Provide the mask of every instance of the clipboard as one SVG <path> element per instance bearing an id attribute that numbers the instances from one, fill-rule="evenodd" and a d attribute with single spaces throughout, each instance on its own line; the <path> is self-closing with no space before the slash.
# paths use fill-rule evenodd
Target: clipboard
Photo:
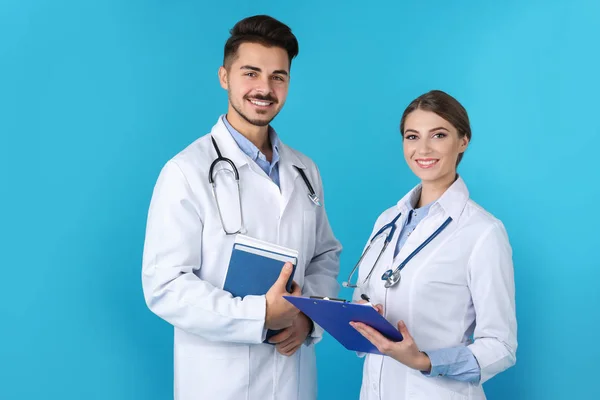
<path id="1" fill-rule="evenodd" d="M 348 323 L 353 322 L 361 322 L 372 327 L 390 340 L 397 342 L 404 340 L 402 334 L 393 326 L 370 305 L 361 304 L 348 302 L 344 300 L 330 300 L 318 298 L 287 296 L 282 296 L 288 301 L 305 314 L 326 331 L 348 350 L 381 355 L 377 348 Z"/>

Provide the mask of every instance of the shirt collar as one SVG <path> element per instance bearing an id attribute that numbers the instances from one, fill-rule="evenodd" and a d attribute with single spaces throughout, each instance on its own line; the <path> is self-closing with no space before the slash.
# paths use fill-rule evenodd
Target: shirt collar
<path id="1" fill-rule="evenodd" d="M 418 210 L 420 214 L 424 214 L 426 215 L 429 211 L 429 209 L 437 202 L 433 202 L 419 208 L 412 207 L 411 210 L 412 211 L 416 211 Z"/>
<path id="2" fill-rule="evenodd" d="M 260 158 L 266 161 L 266 157 L 260 151 L 253 143 L 233 127 L 227 120 L 226 115 L 223 114 L 221 118 L 227 129 L 241 150 L 253 160 Z M 271 164 L 273 165 L 279 161 L 279 140 L 278 136 L 273 128 L 269 126 L 269 137 L 273 150 L 273 155 Z"/>
<path id="3" fill-rule="evenodd" d="M 438 200 L 426 206 L 432 208 L 438 206 L 442 208 L 453 220 L 458 220 L 469 198 L 469 193 L 465 183 L 461 177 L 458 175 L 455 181 L 444 193 Z M 417 202 L 420 197 L 422 185 L 418 184 L 405 196 L 396 204 L 402 213 L 412 211 Z"/>

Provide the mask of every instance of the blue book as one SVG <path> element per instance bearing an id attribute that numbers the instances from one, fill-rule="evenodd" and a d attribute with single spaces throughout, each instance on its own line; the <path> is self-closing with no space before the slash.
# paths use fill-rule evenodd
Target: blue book
<path id="1" fill-rule="evenodd" d="M 291 303 L 320 326 L 348 350 L 366 353 L 381 354 L 374 345 L 348 323 L 353 322 L 361 322 L 375 329 L 390 340 L 397 342 L 404 340 L 402 334 L 383 317 L 377 311 L 374 307 L 368 304 L 353 303 L 338 299 L 332 300 L 325 298 L 313 298 L 289 296 L 283 296 Z"/>
<path id="2" fill-rule="evenodd" d="M 293 264 L 293 271 L 287 283 L 287 291 L 291 292 L 292 281 L 296 268 L 298 257 L 298 251 L 246 236 L 238 234 L 234 243 L 226 276 L 224 281 L 223 288 L 235 297 L 244 297 L 250 295 L 265 295 L 278 278 L 285 263 L 289 261 Z M 265 343 L 273 336 L 281 331 L 268 330 Z"/>

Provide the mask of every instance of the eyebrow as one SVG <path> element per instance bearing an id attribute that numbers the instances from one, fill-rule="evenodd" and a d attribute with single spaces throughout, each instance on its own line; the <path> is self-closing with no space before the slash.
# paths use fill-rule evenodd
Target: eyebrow
<path id="1" fill-rule="evenodd" d="M 439 130 L 444 130 L 448 132 L 450 131 L 446 128 L 441 126 L 439 127 L 434 128 L 428 131 L 431 132 L 429 133 Z M 407 129 L 405 132 L 405 134 L 409 132 L 418 133 L 416 134 L 421 133 L 418 131 L 413 129 Z"/>
<path id="2" fill-rule="evenodd" d="M 241 69 L 251 70 L 257 72 L 262 72 L 262 70 L 260 68 L 249 65 L 244 65 L 239 68 Z M 273 74 L 278 74 L 287 76 L 288 74 L 288 72 L 284 70 L 277 70 L 273 71 Z"/>

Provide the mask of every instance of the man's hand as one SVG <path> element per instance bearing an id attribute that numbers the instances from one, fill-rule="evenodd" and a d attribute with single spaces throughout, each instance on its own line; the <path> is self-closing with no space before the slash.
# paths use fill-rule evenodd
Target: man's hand
<path id="1" fill-rule="evenodd" d="M 273 330 L 277 330 L 290 327 L 299 313 L 298 309 L 281 296 L 287 295 L 292 296 L 301 296 L 301 291 L 296 282 L 292 282 L 292 293 L 288 293 L 286 289 L 286 285 L 293 271 L 292 264 L 288 262 L 283 267 L 279 277 L 266 294 L 266 307 L 265 328 Z"/>
<path id="2" fill-rule="evenodd" d="M 275 343 L 277 351 L 283 355 L 290 356 L 296 352 L 304 342 L 308 335 L 312 331 L 314 324 L 304 313 L 299 313 L 292 323 L 292 325 L 273 337 L 268 341 L 271 343 Z"/>

